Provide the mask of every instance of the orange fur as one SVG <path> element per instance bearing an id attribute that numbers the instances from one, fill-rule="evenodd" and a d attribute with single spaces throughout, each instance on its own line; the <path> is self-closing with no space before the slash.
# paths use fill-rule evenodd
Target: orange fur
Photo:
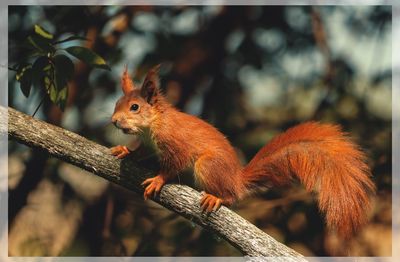
<path id="1" fill-rule="evenodd" d="M 361 226 L 365 224 L 371 207 L 370 196 L 375 190 L 375 186 L 369 177 L 371 172 L 365 162 L 365 154 L 340 130 L 339 126 L 309 122 L 294 127 L 276 137 L 268 144 L 262 148 L 245 168 L 243 174 L 244 181 L 248 189 L 258 187 L 262 184 L 267 186 L 282 185 L 294 178 L 299 179 L 308 191 L 315 191 L 319 193 L 318 204 L 321 211 L 325 213 L 328 227 L 336 229 L 341 236 L 352 236 Z"/>
<path id="2" fill-rule="evenodd" d="M 302 182 L 307 190 L 319 192 L 319 209 L 325 213 L 328 226 L 335 229 L 343 236 L 349 236 L 367 222 L 367 214 L 370 207 L 370 195 L 375 189 L 370 177 L 363 152 L 336 126 L 311 122 L 299 125 L 274 138 L 271 142 L 261 149 L 246 167 L 242 167 L 234 150 L 227 139 L 215 128 L 201 119 L 178 111 L 167 102 L 158 90 L 158 77 L 155 69 L 149 72 L 141 89 L 136 88 L 127 78 L 127 72 L 123 76 L 123 85 L 124 95 L 117 103 L 112 119 L 114 124 L 126 132 L 139 134 L 148 129 L 159 154 L 161 169 L 158 179 L 149 179 L 144 182 L 148 185 L 145 191 L 145 198 L 159 191 L 163 184 L 187 168 L 193 168 L 196 180 L 208 194 L 201 201 L 207 210 L 217 209 L 221 202 L 228 205 L 242 198 L 252 190 L 264 186 L 277 186 L 286 184 L 296 178 Z M 132 112 L 130 108 L 134 104 L 140 105 L 140 110 Z"/>
<path id="3" fill-rule="evenodd" d="M 129 75 L 128 71 L 127 66 L 126 66 L 121 79 L 121 83 L 122 89 L 125 95 L 129 94 L 131 91 L 135 89 L 133 82 Z"/>
<path id="4" fill-rule="evenodd" d="M 241 182 L 241 166 L 234 150 L 225 137 L 212 126 L 205 122 L 193 116 L 182 113 L 172 108 L 159 116 L 150 128 L 160 153 L 161 166 L 165 168 L 170 172 L 177 173 L 187 168 L 193 167 L 196 180 L 210 193 L 226 200 L 226 202 L 233 202 L 233 200 L 239 198 L 245 189 Z"/>

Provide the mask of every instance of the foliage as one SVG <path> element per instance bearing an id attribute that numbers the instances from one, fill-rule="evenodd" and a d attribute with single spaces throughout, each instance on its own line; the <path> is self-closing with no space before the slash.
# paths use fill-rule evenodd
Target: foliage
<path id="1" fill-rule="evenodd" d="M 59 44 L 77 40 L 89 40 L 80 36 L 74 35 L 67 38 L 55 41 L 54 36 L 42 27 L 36 24 L 32 33 L 27 38 L 23 45 L 23 47 L 29 50 L 27 62 L 19 62 L 11 69 L 16 71 L 16 79 L 20 84 L 21 91 L 27 97 L 29 97 L 32 85 L 38 89 L 44 88 L 50 100 L 64 111 L 68 97 L 68 83 L 72 78 L 74 74 L 74 63 L 66 54 L 72 55 L 80 60 L 93 67 L 110 70 L 105 60 L 100 56 L 88 48 L 81 46 L 71 46 L 67 48 L 60 48 Z"/>

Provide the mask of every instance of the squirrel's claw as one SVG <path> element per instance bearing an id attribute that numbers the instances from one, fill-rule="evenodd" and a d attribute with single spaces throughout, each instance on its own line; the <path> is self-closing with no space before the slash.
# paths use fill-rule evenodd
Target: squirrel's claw
<path id="1" fill-rule="evenodd" d="M 210 194 L 205 193 L 202 198 L 200 202 L 201 208 L 204 213 L 204 211 L 208 213 L 217 211 L 220 207 L 222 203 L 222 199 L 221 199 Z"/>
<path id="2" fill-rule="evenodd" d="M 166 182 L 164 178 L 162 176 L 158 175 L 158 176 L 151 178 L 149 178 L 142 182 L 141 186 L 146 186 L 146 188 L 144 192 L 144 199 L 146 200 L 150 198 L 151 196 L 155 197 L 161 190 L 162 187 Z"/>
<path id="3" fill-rule="evenodd" d="M 130 152 L 130 151 L 126 146 L 118 145 L 119 146 L 112 147 L 110 148 L 111 152 L 111 154 L 115 156 L 120 159 L 121 159 L 127 156 Z"/>

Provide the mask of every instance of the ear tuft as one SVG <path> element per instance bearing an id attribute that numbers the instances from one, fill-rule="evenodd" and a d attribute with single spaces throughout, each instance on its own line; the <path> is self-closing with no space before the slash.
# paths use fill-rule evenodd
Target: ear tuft
<path id="1" fill-rule="evenodd" d="M 159 87 L 159 78 L 158 74 L 160 66 L 160 64 L 159 64 L 149 70 L 142 85 L 141 92 L 141 96 L 151 105 L 157 102 L 157 98 L 160 94 Z"/>
<path id="2" fill-rule="evenodd" d="M 132 91 L 136 88 L 135 87 L 131 78 L 128 72 L 127 65 L 126 65 L 121 79 L 121 83 L 122 89 L 124 94 L 127 95 Z"/>

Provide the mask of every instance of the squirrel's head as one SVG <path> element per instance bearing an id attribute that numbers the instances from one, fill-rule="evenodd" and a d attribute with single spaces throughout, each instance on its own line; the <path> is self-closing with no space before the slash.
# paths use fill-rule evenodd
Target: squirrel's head
<path id="1" fill-rule="evenodd" d="M 159 111 L 160 104 L 162 104 L 164 100 L 159 88 L 159 79 L 158 74 L 159 66 L 156 66 L 148 72 L 140 88 L 135 86 L 126 68 L 121 79 L 121 84 L 124 95 L 117 101 L 114 112 L 112 116 L 112 123 L 118 128 L 129 134 L 135 134 L 140 132 L 149 127 L 152 122 L 155 118 Z"/>

